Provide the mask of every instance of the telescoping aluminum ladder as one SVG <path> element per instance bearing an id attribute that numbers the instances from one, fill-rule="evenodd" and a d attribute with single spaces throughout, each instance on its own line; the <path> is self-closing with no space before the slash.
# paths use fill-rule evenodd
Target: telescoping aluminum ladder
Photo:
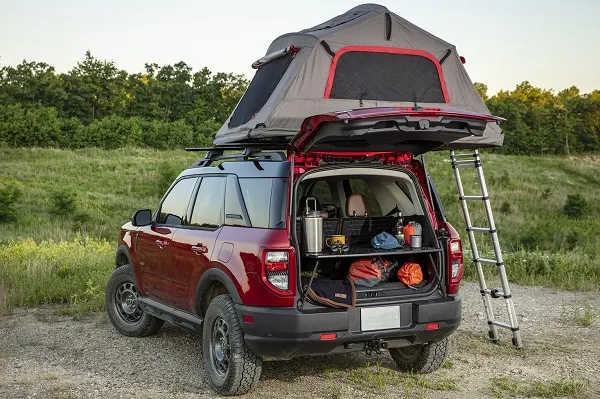
<path id="1" fill-rule="evenodd" d="M 480 289 L 487 318 L 490 339 L 494 342 L 499 341 L 498 327 L 511 330 L 513 335 L 512 342 L 515 347 L 522 348 L 522 342 L 515 309 L 504 264 L 487 188 L 485 180 L 479 151 L 475 150 L 471 153 L 459 153 L 451 152 L 451 159 L 463 215 L 473 257 L 473 261 L 476 266 Z M 459 169 L 464 168 L 476 168 L 481 190 L 481 195 L 465 195 Z M 473 227 L 467 204 L 468 201 L 476 201 L 483 202 L 488 222 L 488 227 Z M 487 259 L 480 256 L 475 235 L 476 231 L 489 234 L 496 259 Z M 502 289 L 489 289 L 486 284 L 483 269 L 484 264 L 497 265 Z M 495 318 L 492 305 L 492 299 L 504 299 L 508 315 L 509 323 L 499 321 Z"/>

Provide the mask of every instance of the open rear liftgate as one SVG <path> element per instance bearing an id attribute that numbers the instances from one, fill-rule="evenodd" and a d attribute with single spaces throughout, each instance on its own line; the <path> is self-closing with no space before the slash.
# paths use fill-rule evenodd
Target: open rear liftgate
<path id="1" fill-rule="evenodd" d="M 471 153 L 459 153 L 451 152 L 451 159 L 463 215 L 473 257 L 477 272 L 480 289 L 486 313 L 490 339 L 494 342 L 499 341 L 498 327 L 510 329 L 513 335 L 512 342 L 515 347 L 522 348 L 522 342 L 515 309 L 507 277 L 497 232 L 495 225 L 480 156 L 476 149 Z M 463 168 L 476 168 L 481 190 L 481 195 L 465 195 L 459 169 Z M 467 204 L 468 201 L 483 201 L 488 222 L 488 227 L 473 227 Z M 480 256 L 474 232 L 481 232 L 489 234 L 494 252 L 495 259 L 487 259 Z M 497 265 L 502 289 L 489 289 L 486 284 L 482 264 Z M 508 316 L 508 323 L 495 319 L 491 299 L 504 299 Z"/>

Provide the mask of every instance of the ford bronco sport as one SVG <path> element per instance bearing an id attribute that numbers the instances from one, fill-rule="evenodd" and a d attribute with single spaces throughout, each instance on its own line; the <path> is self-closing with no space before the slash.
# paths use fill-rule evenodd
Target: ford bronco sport
<path id="1" fill-rule="evenodd" d="M 146 209 L 137 211 L 121 231 L 115 267 L 106 287 L 106 305 L 112 324 L 122 335 L 142 337 L 156 333 L 165 321 L 202 335 L 205 371 L 216 392 L 226 396 L 247 393 L 258 384 L 263 359 L 290 359 L 298 356 L 363 351 L 388 351 L 400 369 L 426 373 L 438 369 L 448 353 L 448 338 L 462 320 L 459 287 L 463 271 L 462 245 L 457 232 L 447 221 L 434 186 L 417 156 L 457 139 L 481 132 L 493 116 L 418 108 L 377 108 L 332 113 L 307 118 L 295 138 L 285 142 L 255 142 L 210 149 L 205 156 L 179 175 L 163 197 L 154 213 Z M 344 280 L 353 258 L 383 256 L 390 260 L 419 262 L 423 270 L 423 282 L 413 287 L 391 280 L 369 288 L 356 285 L 354 305 L 346 309 L 329 307 L 305 297 L 301 276 L 314 276 L 318 268 L 319 277 Z M 321 209 L 324 235 L 345 234 L 350 249 L 336 254 L 325 247 L 321 253 L 305 253 L 301 222 L 305 197 L 315 197 Z M 393 233 L 398 208 L 406 221 L 417 221 L 423 227 L 421 248 L 374 249 L 369 239 L 385 230 Z"/>

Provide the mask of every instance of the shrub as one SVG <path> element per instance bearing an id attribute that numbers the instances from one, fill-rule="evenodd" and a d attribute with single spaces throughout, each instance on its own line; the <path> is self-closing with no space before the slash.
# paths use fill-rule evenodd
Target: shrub
<path id="1" fill-rule="evenodd" d="M 54 192 L 51 197 L 52 203 L 51 213 L 56 216 L 74 216 L 76 211 L 76 195 L 73 191 L 67 190 L 60 190 Z"/>
<path id="2" fill-rule="evenodd" d="M 174 122 L 146 121 L 141 122 L 142 134 L 142 143 L 146 146 L 158 149 L 180 149 L 194 144 L 194 133 L 192 127 L 183 120 L 179 120 Z"/>
<path id="3" fill-rule="evenodd" d="M 141 122 L 139 118 L 125 118 L 116 116 L 112 116 L 94 121 L 82 129 L 83 146 L 89 146 L 110 149 L 114 149 L 129 146 L 141 146 L 142 142 L 142 133 Z"/>
<path id="4" fill-rule="evenodd" d="M 17 216 L 15 205 L 21 196 L 22 194 L 20 183 L 12 180 L 4 179 L 0 179 L 0 223 L 10 222 L 16 220 Z"/>
<path id="5" fill-rule="evenodd" d="M 582 195 L 578 193 L 579 194 L 572 194 L 567 195 L 567 199 L 565 204 L 563 208 L 564 213 L 571 218 L 581 218 L 585 213 L 587 209 L 588 205 L 587 201 Z"/>
<path id="6" fill-rule="evenodd" d="M 17 104 L 0 106 L 0 142 L 3 142 L 12 147 L 46 147 L 57 146 L 58 139 L 61 133 L 60 119 L 58 117 L 56 109 L 51 107 L 37 106 L 26 108 Z"/>

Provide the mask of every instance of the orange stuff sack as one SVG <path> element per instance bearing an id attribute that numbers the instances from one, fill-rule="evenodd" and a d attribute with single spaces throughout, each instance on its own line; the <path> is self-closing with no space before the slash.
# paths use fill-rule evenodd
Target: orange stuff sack
<path id="1" fill-rule="evenodd" d="M 409 224 L 406 224 L 403 228 L 404 239 L 407 244 L 410 243 L 410 237 L 415 234 L 415 230 L 413 225 Z"/>
<path id="2" fill-rule="evenodd" d="M 423 274 L 419 263 L 407 262 L 400 267 L 397 273 L 398 280 L 406 285 L 410 287 L 419 284 L 423 281 Z"/>
<path id="3" fill-rule="evenodd" d="M 376 258 L 361 258 L 354 260 L 351 264 L 348 277 L 357 285 L 368 287 L 373 287 L 388 280 L 392 268 L 394 264 L 397 265 L 397 262 L 390 262 L 377 256 Z"/>

